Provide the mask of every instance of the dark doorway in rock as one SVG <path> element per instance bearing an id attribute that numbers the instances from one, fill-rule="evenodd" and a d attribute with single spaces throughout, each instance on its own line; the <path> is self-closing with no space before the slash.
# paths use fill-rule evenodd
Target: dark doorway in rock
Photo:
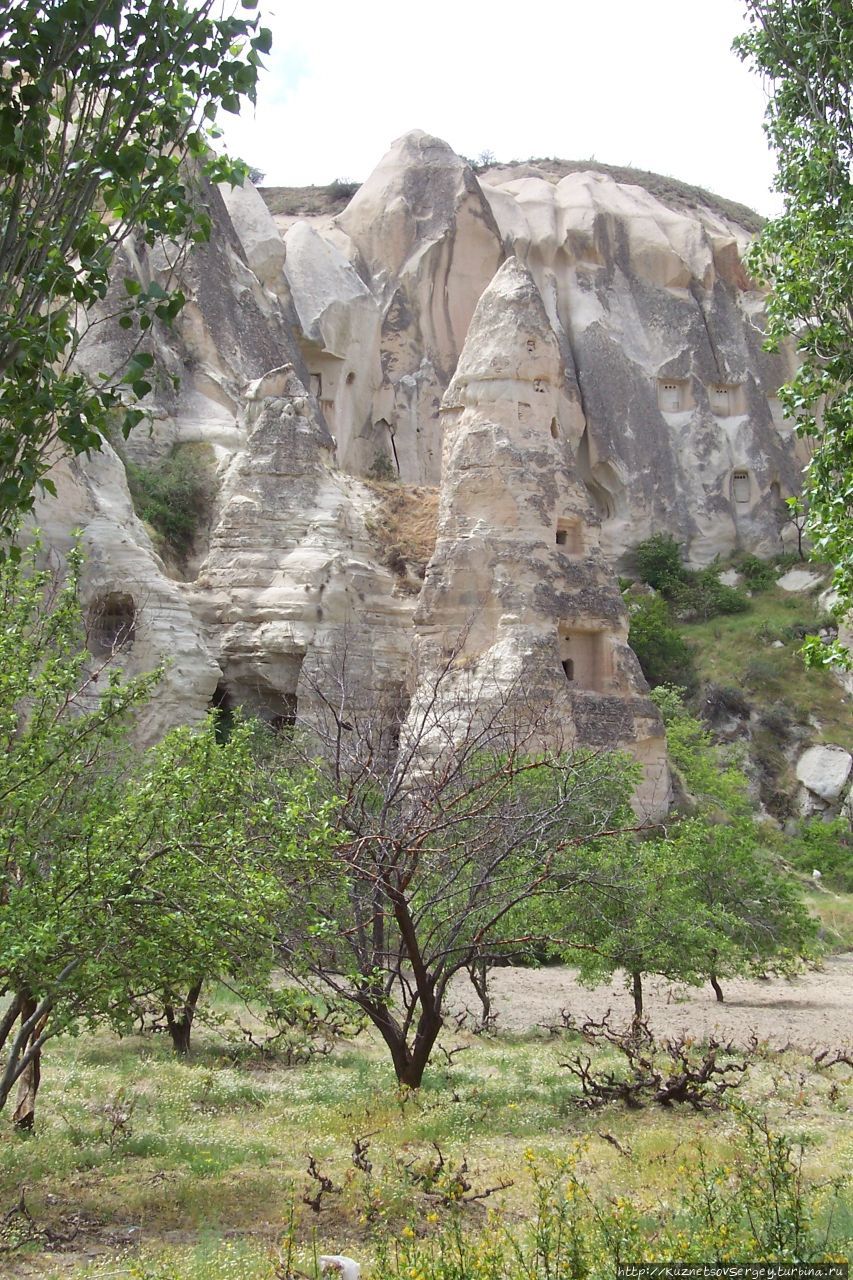
<path id="1" fill-rule="evenodd" d="M 571 683 L 574 682 L 574 663 L 572 659 L 568 658 L 561 661 L 561 665 L 567 680 Z"/>
<path id="2" fill-rule="evenodd" d="M 233 701 L 226 685 L 220 681 L 215 690 L 210 705 L 211 710 L 214 716 L 214 736 L 217 743 L 222 745 L 229 740 L 233 728 L 234 718 L 234 708 Z"/>
<path id="3" fill-rule="evenodd" d="M 126 593 L 112 592 L 97 598 L 93 604 L 89 614 L 88 638 L 90 651 L 96 656 L 106 656 L 131 647 L 135 637 L 136 609 L 132 596 Z"/>
<path id="4" fill-rule="evenodd" d="M 280 693 L 280 702 L 282 710 L 270 718 L 269 723 L 273 732 L 277 734 L 291 729 L 295 726 L 298 707 L 296 693 Z"/>

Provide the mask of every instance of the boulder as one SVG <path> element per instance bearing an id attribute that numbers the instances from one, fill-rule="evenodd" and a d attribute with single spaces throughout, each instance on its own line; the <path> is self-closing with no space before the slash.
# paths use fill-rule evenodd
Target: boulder
<path id="1" fill-rule="evenodd" d="M 799 758 L 796 767 L 796 777 L 805 789 L 825 802 L 832 803 L 839 799 L 847 784 L 853 765 L 853 756 L 841 747 L 832 745 L 816 745 L 808 748 Z"/>

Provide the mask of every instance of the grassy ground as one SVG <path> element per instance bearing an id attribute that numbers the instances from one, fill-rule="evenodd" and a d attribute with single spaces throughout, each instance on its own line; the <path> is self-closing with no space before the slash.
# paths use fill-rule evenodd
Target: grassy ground
<path id="1" fill-rule="evenodd" d="M 753 595 L 749 612 L 715 618 L 703 623 L 682 624 L 681 629 L 694 650 L 700 681 L 724 685 L 739 684 L 749 698 L 765 708 L 774 704 L 786 709 L 793 720 L 818 727 L 815 738 L 853 749 L 853 721 L 850 704 L 833 676 L 823 671 L 806 669 L 798 653 L 804 630 L 816 631 L 824 617 L 813 594 L 793 594 L 775 588 Z M 774 642 L 781 642 L 782 648 L 774 647 Z"/>
<path id="2" fill-rule="evenodd" d="M 135 1276 L 141 1280 L 284 1276 L 272 1263 L 290 1221 L 304 1267 L 313 1250 L 348 1253 L 368 1264 L 384 1241 L 441 1230 L 455 1214 L 475 1230 L 483 1228 L 487 1208 L 499 1204 L 501 1222 L 516 1223 L 533 1211 L 538 1178 L 574 1150 L 573 1167 L 610 1206 L 620 1197 L 650 1213 L 669 1212 L 700 1145 L 724 1168 L 744 1141 L 732 1113 L 697 1113 L 662 1108 L 586 1110 L 561 1062 L 572 1047 L 563 1037 L 477 1037 L 464 1032 L 448 1035 L 418 1095 L 398 1091 L 383 1049 L 368 1034 L 338 1045 L 331 1054 L 291 1069 L 223 1043 L 223 1027 L 201 1032 L 190 1060 L 175 1060 L 162 1037 L 115 1039 L 107 1035 L 85 1036 L 49 1047 L 38 1129 L 32 1137 L 0 1135 L 0 1212 L 13 1208 L 25 1188 L 27 1208 L 39 1231 L 78 1235 L 71 1243 L 45 1249 L 45 1235 L 26 1243 L 20 1215 L 12 1214 L 0 1239 L 0 1275 Z M 804 1167 L 810 1179 L 853 1168 L 850 1071 L 843 1066 L 820 1072 L 800 1053 L 759 1055 L 738 1097 L 767 1115 L 774 1127 L 809 1134 Z M 312 1157 L 319 1175 L 332 1180 L 316 1212 L 306 1203 L 321 1187 L 307 1168 Z M 462 1199 L 511 1181 L 505 1191 L 452 1206 L 461 1182 L 469 1184 Z M 836 1211 L 834 1230 L 847 1236 L 852 1224 L 846 1208 Z"/>

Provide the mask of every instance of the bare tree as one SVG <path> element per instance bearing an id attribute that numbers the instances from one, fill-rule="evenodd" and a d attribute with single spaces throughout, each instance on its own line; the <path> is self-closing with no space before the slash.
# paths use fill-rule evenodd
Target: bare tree
<path id="1" fill-rule="evenodd" d="M 349 674 L 346 652 L 337 669 L 313 680 L 308 752 L 319 753 L 329 793 L 338 795 L 339 827 L 336 845 L 296 896 L 299 903 L 283 926 L 282 956 L 289 973 L 313 979 L 360 1008 L 382 1035 L 400 1083 L 418 1088 L 442 1025 L 448 985 L 456 973 L 538 951 L 565 927 L 595 869 L 586 845 L 600 836 L 635 826 L 627 802 L 636 772 L 623 755 L 567 749 L 538 701 L 518 682 L 502 690 L 496 682 L 474 684 L 454 650 L 408 710 L 401 698 L 361 698 Z M 288 749 L 304 753 L 307 744 L 296 738 Z"/>

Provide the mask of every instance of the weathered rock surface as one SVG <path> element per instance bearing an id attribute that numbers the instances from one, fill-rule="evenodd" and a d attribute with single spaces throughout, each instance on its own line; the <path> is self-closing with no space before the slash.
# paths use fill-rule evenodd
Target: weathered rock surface
<path id="1" fill-rule="evenodd" d="M 810 747 L 800 756 L 796 766 L 796 776 L 803 789 L 801 796 L 801 809 L 806 815 L 825 809 L 839 801 L 849 780 L 853 761 L 853 756 L 841 747 L 830 745 L 816 745 Z"/>
<path id="2" fill-rule="evenodd" d="M 780 550 L 780 499 L 797 491 L 801 462 L 774 395 L 789 365 L 762 352 L 762 300 L 740 265 L 745 232 L 710 209 L 672 210 L 645 191 L 601 174 L 477 176 L 444 142 L 418 131 L 399 139 L 342 213 L 289 224 L 284 238 L 256 191 L 211 191 L 212 238 L 175 269 L 189 301 L 173 331 L 154 326 L 149 336 L 157 378 L 149 402 L 153 429 L 134 432 L 123 451 L 140 465 L 156 465 L 177 445 L 203 441 L 214 453 L 220 492 L 182 573 L 164 563 L 131 507 L 121 461 L 113 452 L 57 468 L 59 500 L 41 502 L 37 519 L 60 551 L 77 524 L 89 549 L 85 606 L 130 595 L 136 622 L 121 660 L 136 671 L 168 657 L 171 665 L 144 731 L 151 738 L 175 721 L 197 719 L 211 702 L 242 702 L 273 723 L 308 717 L 330 668 L 343 662 L 365 697 L 418 695 L 441 650 L 465 637 L 461 655 L 481 690 L 526 685 L 573 742 L 632 750 L 646 769 L 641 805 L 659 814 L 669 795 L 660 724 L 626 640 L 627 624 L 612 566 L 651 531 L 670 530 L 698 564 L 736 546 L 761 553 Z M 407 486 L 441 486 L 438 542 L 418 601 L 415 570 L 400 573 L 401 552 L 383 541 L 371 473 Z M 106 318 L 85 343 L 80 361 L 93 373 L 122 364 L 132 338 Z M 105 311 L 123 297 L 122 272 L 164 283 L 175 270 L 171 253 L 130 246 Z"/>
<path id="3" fill-rule="evenodd" d="M 413 707 L 435 699 L 437 675 L 454 652 L 455 677 L 440 684 L 439 695 L 452 704 L 473 689 L 483 714 L 504 701 L 549 709 L 541 737 L 570 745 L 600 748 L 616 741 L 636 753 L 646 772 L 636 803 L 644 816 L 659 818 L 670 800 L 663 727 L 627 638 L 627 614 L 612 572 L 598 547 L 598 521 L 573 467 L 573 452 L 557 417 L 563 372 L 557 340 L 530 272 L 513 257 L 503 265 L 479 301 L 456 372 L 443 401 L 444 457 L 436 551 L 427 569 L 416 615 L 418 680 Z"/>
<path id="4" fill-rule="evenodd" d="M 503 258 L 512 253 L 527 264 L 539 287 L 560 348 L 564 371 L 558 397 L 560 419 L 576 450 L 578 472 L 602 520 L 602 543 L 609 557 L 619 559 L 639 540 L 664 528 L 680 539 L 696 564 L 739 546 L 768 554 L 780 551 L 785 530 L 780 502 L 799 488 L 802 458 L 779 409 L 776 390 L 791 370 L 787 355 L 771 357 L 762 350 L 763 300 L 740 263 L 748 233 L 710 209 L 671 210 L 648 192 L 599 173 L 574 172 L 555 182 L 524 166 L 525 177 L 507 180 L 506 170 L 479 179 L 442 141 L 417 132 L 398 140 L 341 216 L 311 225 L 310 232 L 351 262 L 380 314 L 364 323 L 365 301 L 348 283 L 333 287 L 327 270 L 323 310 L 331 309 L 328 287 L 336 288 L 339 305 L 352 311 L 352 342 L 318 340 L 317 327 L 303 318 L 306 361 L 325 388 L 343 465 L 364 472 L 380 462 L 411 483 L 438 483 L 441 445 L 437 406 L 451 379 L 474 306 Z M 304 292 L 307 222 L 289 230 L 286 270 L 294 292 Z M 348 368 L 344 380 L 327 373 L 331 359 Z"/>

